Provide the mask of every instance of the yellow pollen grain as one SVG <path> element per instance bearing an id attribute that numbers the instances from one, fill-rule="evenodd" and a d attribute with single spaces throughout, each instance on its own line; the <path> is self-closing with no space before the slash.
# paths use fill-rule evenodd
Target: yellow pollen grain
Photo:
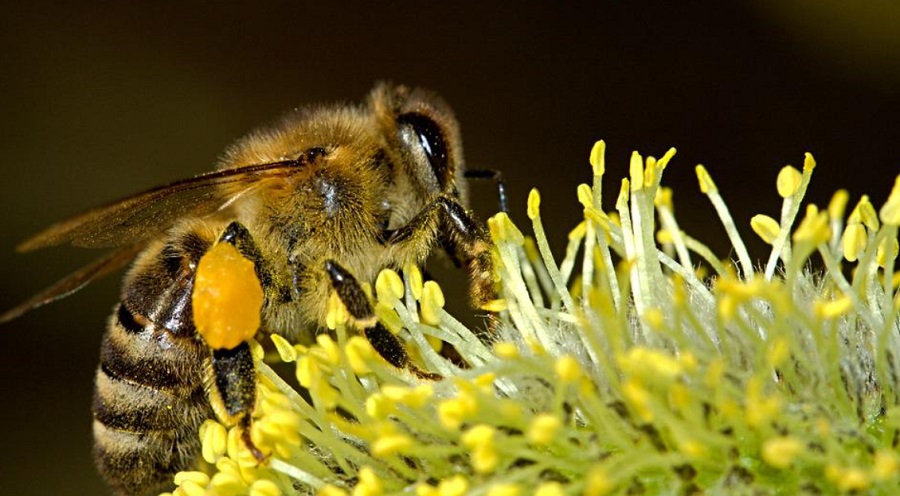
<path id="1" fill-rule="evenodd" d="M 587 475 L 583 496 L 603 496 L 610 493 L 615 487 L 604 467 L 596 466 L 590 469 Z"/>
<path id="2" fill-rule="evenodd" d="M 623 178 L 621 182 L 619 194 L 616 200 L 616 208 L 622 210 L 626 209 L 629 201 L 630 195 L 630 182 L 627 178 Z"/>
<path id="3" fill-rule="evenodd" d="M 697 357 L 690 351 L 684 351 L 678 358 L 679 362 L 684 369 L 688 371 L 692 371 L 696 370 L 699 364 Z"/>
<path id="4" fill-rule="evenodd" d="M 660 309 L 656 308 L 650 308 L 645 312 L 643 317 L 645 322 L 655 331 L 660 331 L 663 327 L 665 323 L 665 315 Z"/>
<path id="5" fill-rule="evenodd" d="M 617 358 L 617 361 L 622 369 L 640 377 L 653 380 L 660 379 L 668 381 L 683 373 L 682 365 L 678 360 L 667 353 L 657 350 L 639 346 L 631 349 L 624 355 Z"/>
<path id="6" fill-rule="evenodd" d="M 281 496 L 282 493 L 279 487 L 273 482 L 269 480 L 260 479 L 253 482 L 251 485 L 249 492 L 249 496 Z"/>
<path id="7" fill-rule="evenodd" d="M 521 493 L 521 488 L 519 485 L 512 483 L 501 483 L 499 484 L 495 484 L 491 486 L 487 493 L 487 496 L 519 496 Z"/>
<path id="8" fill-rule="evenodd" d="M 583 183 L 578 185 L 576 192 L 577 192 L 577 198 L 579 202 L 585 208 L 593 208 L 593 193 L 590 186 Z"/>
<path id="9" fill-rule="evenodd" d="M 362 467 L 358 473 L 359 481 L 353 491 L 353 496 L 377 496 L 384 493 L 383 483 L 381 480 L 370 467 Z"/>
<path id="10" fill-rule="evenodd" d="M 472 467 L 476 473 L 483 474 L 491 473 L 497 466 L 499 462 L 499 458 L 497 453 L 493 446 L 483 446 L 472 449 L 470 458 Z"/>
<path id="11" fill-rule="evenodd" d="M 269 336 L 283 362 L 294 362 L 297 358 L 297 350 L 293 345 L 280 335 L 274 333 Z"/>
<path id="12" fill-rule="evenodd" d="M 507 242 L 517 245 L 521 245 L 525 243 L 525 237 L 518 228 L 509 218 L 505 212 L 501 212 L 488 219 L 488 225 L 492 238 L 498 242 Z M 533 190 L 536 195 L 536 190 Z"/>
<path id="13" fill-rule="evenodd" d="M 401 318 L 393 307 L 384 301 L 378 300 L 375 306 L 375 313 L 377 320 L 383 324 L 390 332 L 396 335 L 403 329 L 403 323 Z"/>
<path id="14" fill-rule="evenodd" d="M 803 450 L 803 444 L 799 439 L 788 436 L 770 438 L 765 441 L 762 447 L 761 453 L 763 461 L 774 468 L 781 469 L 785 469 L 791 466 L 796 458 Z"/>
<path id="15" fill-rule="evenodd" d="M 560 483 L 556 482 L 544 482 L 539 485 L 534 492 L 534 496 L 564 496 L 565 494 L 563 487 Z"/>
<path id="16" fill-rule="evenodd" d="M 746 422 L 752 427 L 756 428 L 764 425 L 776 418 L 781 410 L 781 402 L 776 396 L 758 398 L 753 401 L 748 399 L 745 412 L 746 418 Z"/>
<path id="17" fill-rule="evenodd" d="M 833 483 L 841 492 L 856 492 L 865 490 L 870 486 L 871 481 L 867 473 L 860 468 L 852 467 L 844 468 L 833 464 L 826 466 L 825 473 L 826 479 Z"/>
<path id="18" fill-rule="evenodd" d="M 674 147 L 670 147 L 663 156 L 663 157 L 659 159 L 657 167 L 660 171 L 664 171 L 673 157 L 677 153 L 677 149 Z"/>
<path id="19" fill-rule="evenodd" d="M 669 401 L 672 407 L 678 409 L 683 409 L 689 406 L 695 398 L 690 389 L 684 385 L 676 382 L 677 383 L 672 384 L 668 391 Z"/>
<path id="20" fill-rule="evenodd" d="M 826 319 L 831 319 L 838 318 L 848 313 L 853 307 L 853 300 L 847 296 L 842 296 L 833 300 L 825 302 L 816 302 L 814 307 L 817 315 Z"/>
<path id="21" fill-rule="evenodd" d="M 611 222 L 612 220 L 609 215 L 592 207 L 583 209 L 583 213 L 586 219 L 594 221 L 602 230 L 608 232 L 611 228 Z"/>
<path id="22" fill-rule="evenodd" d="M 660 187 L 657 191 L 656 195 L 654 199 L 654 205 L 660 208 L 665 208 L 671 211 L 673 210 L 673 190 L 668 187 Z"/>
<path id="23" fill-rule="evenodd" d="M 636 413 L 641 420 L 645 422 L 651 422 L 654 417 L 653 413 L 650 407 L 651 399 L 651 395 L 644 386 L 635 380 L 629 379 L 622 384 L 622 393 L 635 409 Z"/>
<path id="24" fill-rule="evenodd" d="M 900 461 L 897 454 L 893 451 L 889 449 L 881 449 L 875 453 L 871 472 L 873 478 L 877 481 L 886 481 L 895 477 L 900 473 Z"/>
<path id="25" fill-rule="evenodd" d="M 518 347 L 515 343 L 511 342 L 498 342 L 493 345 L 493 350 L 496 356 L 505 359 L 509 360 L 514 359 L 520 356 Z"/>
<path id="26" fill-rule="evenodd" d="M 349 315 L 343 303 L 340 299 L 336 292 L 332 292 L 329 297 L 327 305 L 326 324 L 327 328 L 334 331 L 339 325 L 344 323 L 348 319 Z"/>
<path id="27" fill-rule="evenodd" d="M 441 496 L 463 496 L 467 491 L 469 487 L 468 481 L 461 475 L 455 475 L 455 476 L 442 480 L 438 486 L 438 494 Z"/>
<path id="28" fill-rule="evenodd" d="M 472 382 L 476 387 L 485 392 L 489 393 L 493 391 L 493 384 L 496 379 L 496 374 L 492 372 L 486 372 L 488 373 L 481 374 L 475 377 Z"/>
<path id="29" fill-rule="evenodd" d="M 661 244 L 670 244 L 674 242 L 674 237 L 671 232 L 667 229 L 661 229 L 657 231 L 656 236 L 657 242 Z"/>
<path id="30" fill-rule="evenodd" d="M 406 273 L 408 278 L 411 292 L 414 298 L 418 301 L 421 297 L 423 288 L 423 277 L 421 271 L 417 265 L 409 265 L 406 269 Z"/>
<path id="31" fill-rule="evenodd" d="M 378 300 L 384 301 L 389 303 L 394 301 L 403 297 L 404 293 L 404 285 L 402 280 L 398 273 L 389 269 L 385 269 L 380 272 L 376 279 L 376 293 Z"/>
<path id="32" fill-rule="evenodd" d="M 602 176 L 605 171 L 605 153 L 606 145 L 603 140 L 599 140 L 594 143 L 590 153 L 589 162 L 592 167 L 593 175 L 598 176 Z"/>
<path id="33" fill-rule="evenodd" d="M 898 175 L 896 179 L 893 187 L 889 195 L 887 200 L 879 212 L 881 220 L 886 224 L 897 226 L 900 225 L 900 175 Z"/>
<path id="34" fill-rule="evenodd" d="M 857 207 L 859 221 L 863 223 L 870 231 L 878 231 L 880 228 L 880 223 L 878 217 L 868 195 L 863 195 Z"/>
<path id="35" fill-rule="evenodd" d="M 336 365 L 340 363 L 341 357 L 340 347 L 337 344 L 328 334 L 320 334 L 316 337 L 316 341 L 323 353 L 320 355 L 327 361 L 325 362 L 331 365 Z"/>
<path id="36" fill-rule="evenodd" d="M 204 487 L 192 481 L 188 480 L 183 482 L 178 488 L 175 492 L 178 496 L 206 496 L 206 491 Z"/>
<path id="37" fill-rule="evenodd" d="M 213 420 L 206 420 L 201 426 L 199 431 L 202 447 L 202 455 L 204 460 L 212 465 L 222 456 L 226 453 L 227 447 L 227 429 L 219 423 Z"/>
<path id="38" fill-rule="evenodd" d="M 208 475 L 199 471 L 182 471 L 175 474 L 174 479 L 174 483 L 179 486 L 180 486 L 187 482 L 191 482 L 201 486 L 209 485 L 210 479 Z"/>
<path id="39" fill-rule="evenodd" d="M 629 167 L 629 176 L 631 183 L 631 191 L 637 191 L 644 188 L 645 180 L 643 159 L 637 151 L 634 151 L 631 156 Z"/>
<path id="40" fill-rule="evenodd" d="M 790 355 L 790 343 L 787 338 L 780 336 L 772 339 L 769 343 L 766 352 L 767 361 L 769 366 L 774 367 L 780 366 Z"/>
<path id="41" fill-rule="evenodd" d="M 367 363 L 374 358 L 375 352 L 371 345 L 366 339 L 359 336 L 352 336 L 348 341 L 345 347 L 345 351 L 348 363 L 355 374 L 360 375 L 369 374 L 371 371 Z"/>
<path id="42" fill-rule="evenodd" d="M 703 165 L 697 165 L 695 168 L 695 172 L 697 176 L 699 182 L 699 186 L 702 193 L 706 194 L 713 193 L 717 193 L 717 188 L 714 182 L 708 172 Z"/>
<path id="43" fill-rule="evenodd" d="M 794 195 L 799 188 L 802 180 L 802 176 L 801 172 L 792 166 L 788 165 L 781 169 L 777 177 L 776 184 L 778 193 L 782 198 L 786 199 Z"/>
<path id="44" fill-rule="evenodd" d="M 757 214 L 750 220 L 751 227 L 758 236 L 766 243 L 771 245 L 775 240 L 780 232 L 780 225 L 776 220 L 769 216 L 761 214 Z"/>
<path id="45" fill-rule="evenodd" d="M 346 496 L 349 494 L 343 489 L 338 487 L 331 484 L 327 484 L 317 490 L 317 496 Z"/>
<path id="46" fill-rule="evenodd" d="M 420 312 L 423 322 L 427 324 L 436 326 L 440 324 L 442 320 L 442 310 L 445 304 L 445 299 L 442 291 L 439 285 L 433 281 L 428 281 L 423 285 L 422 296 L 420 303 Z"/>
<path id="47" fill-rule="evenodd" d="M 689 458 L 695 460 L 703 458 L 707 455 L 707 447 L 697 440 L 689 439 L 680 442 L 678 446 L 680 451 Z"/>
<path id="48" fill-rule="evenodd" d="M 492 300 L 484 304 L 480 308 L 482 310 L 490 312 L 497 313 L 504 311 L 508 309 L 508 303 L 506 299 L 501 298 Z"/>
<path id="49" fill-rule="evenodd" d="M 804 154 L 804 162 L 803 171 L 808 174 L 812 172 L 816 167 L 816 163 L 812 154 L 808 152 Z"/>
<path id="50" fill-rule="evenodd" d="M 381 393 L 387 398 L 396 402 L 404 402 L 406 397 L 411 393 L 410 387 L 388 384 L 381 386 Z"/>
<path id="51" fill-rule="evenodd" d="M 295 375 L 300 385 L 307 389 L 311 388 L 315 379 L 319 377 L 320 373 L 319 368 L 315 360 L 308 355 L 306 355 L 299 358 L 296 363 Z"/>
<path id="52" fill-rule="evenodd" d="M 415 488 L 415 492 L 416 496 L 439 496 L 438 489 L 424 482 L 420 482 Z"/>
<path id="53" fill-rule="evenodd" d="M 472 416 L 477 410 L 477 404 L 471 396 L 461 394 L 460 397 L 447 399 L 442 401 L 438 404 L 438 417 L 442 425 L 448 430 L 454 431 L 459 429 L 463 422 Z"/>
<path id="54" fill-rule="evenodd" d="M 532 220 L 536 219 L 539 215 L 540 211 L 540 202 L 541 200 L 540 195 L 537 189 L 533 188 L 530 192 L 527 201 L 527 213 L 528 217 Z"/>
<path id="55" fill-rule="evenodd" d="M 841 189 L 834 193 L 828 207 L 828 213 L 830 218 L 834 220 L 843 219 L 849 199 L 849 194 L 847 190 Z"/>
<path id="56" fill-rule="evenodd" d="M 254 359 L 259 360 L 263 360 L 265 356 L 265 351 L 261 344 L 253 338 L 250 338 L 247 342 L 249 348 L 252 355 Z"/>
<path id="57" fill-rule="evenodd" d="M 372 454 L 378 457 L 384 457 L 407 452 L 413 445 L 413 440 L 408 436 L 400 434 L 393 434 L 395 435 L 382 436 L 375 441 L 372 446 Z"/>
<path id="58" fill-rule="evenodd" d="M 793 236 L 794 242 L 806 242 L 817 245 L 827 242 L 830 238 L 831 232 L 828 222 L 828 217 L 826 212 L 820 212 L 815 205 L 810 204 L 807 208 L 806 215 L 800 223 Z"/>
<path id="59" fill-rule="evenodd" d="M 855 262 L 859 256 L 865 249 L 868 241 L 866 231 L 861 223 L 852 223 L 847 226 L 842 235 L 841 240 L 841 246 L 844 258 L 848 261 Z"/>
<path id="60" fill-rule="evenodd" d="M 463 444 L 471 449 L 488 446 L 492 445 L 492 444 L 496 431 L 494 427 L 484 424 L 480 424 L 471 428 L 464 433 L 461 439 Z"/>
<path id="61" fill-rule="evenodd" d="M 260 326 L 261 319 L 260 314 L 264 298 L 264 294 L 253 263 L 241 255 L 234 246 L 226 242 L 219 242 L 205 253 L 198 263 L 192 295 L 192 306 L 194 323 L 198 332 L 210 347 L 216 349 L 232 349 L 255 335 Z"/>
<path id="62" fill-rule="evenodd" d="M 368 416 L 376 420 L 381 420 L 385 419 L 396 410 L 394 401 L 390 399 L 381 393 L 374 393 L 367 398 L 365 402 L 365 409 Z"/>
<path id="63" fill-rule="evenodd" d="M 586 222 L 582 221 L 574 228 L 569 232 L 568 237 L 570 241 L 583 239 L 585 235 L 586 231 Z"/>
<path id="64" fill-rule="evenodd" d="M 234 472 L 225 472 L 221 471 L 214 474 L 211 479 L 210 488 L 212 494 L 235 495 L 243 494 L 246 490 L 246 484 L 240 474 L 240 469 L 235 466 Z"/>
<path id="65" fill-rule="evenodd" d="M 553 441 L 553 440 L 562 427 L 562 421 L 558 416 L 548 413 L 540 413 L 533 420 L 527 434 L 529 440 L 533 443 L 539 445 L 546 445 Z"/>
<path id="66" fill-rule="evenodd" d="M 889 257 L 895 259 L 898 254 L 898 249 L 900 249 L 897 239 L 884 239 L 878 246 L 876 253 L 876 262 L 880 267 L 885 268 Z M 890 244 L 890 248 L 886 248 L 888 244 Z"/>
<path id="67" fill-rule="evenodd" d="M 557 359 L 555 363 L 555 370 L 556 374 L 563 382 L 572 383 L 579 379 L 582 375 L 582 370 L 578 361 L 573 356 L 565 355 Z"/>
<path id="68" fill-rule="evenodd" d="M 656 182 L 658 171 L 656 159 L 649 155 L 646 159 L 646 166 L 644 172 L 644 184 L 648 187 L 653 186 Z"/>

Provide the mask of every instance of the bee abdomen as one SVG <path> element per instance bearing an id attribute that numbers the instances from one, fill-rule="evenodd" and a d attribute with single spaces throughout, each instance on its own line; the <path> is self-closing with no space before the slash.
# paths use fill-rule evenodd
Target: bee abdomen
<path id="1" fill-rule="evenodd" d="M 200 449 L 197 431 L 201 422 L 212 415 L 203 386 L 203 345 L 192 338 L 177 336 L 165 329 L 159 328 L 142 316 L 132 313 L 123 303 L 110 319 L 101 350 L 101 363 L 97 372 L 93 404 L 94 418 L 94 454 L 99 469 L 116 493 L 125 495 L 156 494 L 173 488 L 173 475 L 194 465 Z"/>

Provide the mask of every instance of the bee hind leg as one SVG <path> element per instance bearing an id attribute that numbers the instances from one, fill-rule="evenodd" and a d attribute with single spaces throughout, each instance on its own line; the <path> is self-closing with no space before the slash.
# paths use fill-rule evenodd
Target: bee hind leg
<path id="1" fill-rule="evenodd" d="M 240 425 L 242 432 L 242 439 L 249 450 L 258 461 L 263 461 L 265 456 L 251 439 L 252 414 L 255 407 L 256 395 L 256 369 L 253 356 L 247 340 L 232 348 L 211 348 L 208 369 L 210 378 L 209 399 L 217 418 L 227 425 Z M 235 221 L 230 223 L 219 237 L 219 242 L 232 244 L 242 256 L 254 264 L 256 274 L 264 290 L 272 291 L 274 285 L 271 268 L 263 257 L 250 232 L 243 224 Z"/>
<path id="2" fill-rule="evenodd" d="M 441 375 L 422 370 L 412 362 L 400 339 L 378 322 L 367 296 L 357 279 L 345 269 L 331 259 L 325 262 L 325 270 L 329 277 L 332 285 L 344 305 L 357 324 L 362 326 L 362 332 L 373 347 L 387 362 L 398 368 L 406 368 L 422 379 L 435 380 L 441 380 Z"/>
<path id="3" fill-rule="evenodd" d="M 247 447 L 258 461 L 263 461 L 266 457 L 253 442 L 251 436 L 252 415 L 256 399 L 256 370 L 252 353 L 246 341 L 231 349 L 212 349 L 209 364 L 209 368 L 212 378 L 209 396 L 210 402 L 218 418 L 227 425 L 240 425 L 242 430 L 242 439 Z"/>

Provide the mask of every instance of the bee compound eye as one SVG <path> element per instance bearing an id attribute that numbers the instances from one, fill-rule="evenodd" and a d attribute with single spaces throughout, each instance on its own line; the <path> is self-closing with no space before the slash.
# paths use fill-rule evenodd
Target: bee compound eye
<path id="1" fill-rule="evenodd" d="M 432 119 L 420 113 L 410 112 L 399 116 L 397 120 L 401 130 L 401 136 L 409 147 L 416 146 L 420 147 L 432 170 L 439 184 L 445 185 L 448 165 L 448 156 L 447 147 L 441 127 Z"/>

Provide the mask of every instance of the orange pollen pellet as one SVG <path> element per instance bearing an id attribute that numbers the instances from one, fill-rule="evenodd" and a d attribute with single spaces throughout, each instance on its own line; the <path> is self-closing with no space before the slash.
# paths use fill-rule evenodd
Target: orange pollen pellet
<path id="1" fill-rule="evenodd" d="M 196 329 L 210 347 L 216 349 L 232 349 L 255 335 L 260 326 L 260 313 L 264 297 L 261 284 L 256 274 L 254 263 L 242 256 L 231 243 L 222 242 L 216 244 L 201 258 L 197 268 L 192 296 L 193 317 Z"/>

